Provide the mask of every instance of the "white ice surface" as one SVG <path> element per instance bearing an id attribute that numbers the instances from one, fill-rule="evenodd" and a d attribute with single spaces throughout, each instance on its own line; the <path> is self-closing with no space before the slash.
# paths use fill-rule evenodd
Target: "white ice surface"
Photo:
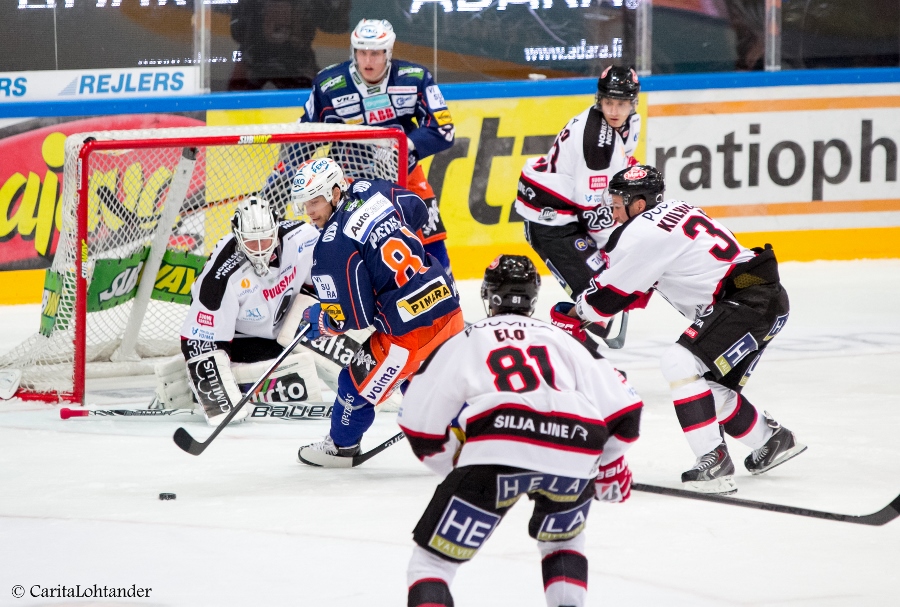
<path id="1" fill-rule="evenodd" d="M 404 606 L 407 562 L 412 546 L 411 531 L 437 483 L 401 441 L 360 468 L 345 470 L 312 469 L 295 462 L 296 448 L 326 433 L 326 421 L 245 425 L 226 429 L 199 458 L 182 453 L 170 440 L 178 421 L 60 420 L 56 407 L 12 401 L 0 403 L 0 605 L 257 605 Z M 810 448 L 801 457 L 760 477 L 752 477 L 739 465 L 749 450 L 732 440 L 740 498 L 861 515 L 881 509 L 900 493 L 900 388 L 900 261 L 783 263 L 782 277 L 792 299 L 792 316 L 756 371 L 744 395 L 795 432 Z M 589 606 L 790 606 L 809 607 L 900 605 L 900 520 L 875 528 L 636 492 L 626 504 L 593 506 L 586 534 L 590 567 Z M 627 457 L 638 482 L 678 487 L 679 474 L 693 463 L 658 368 L 658 356 L 688 324 L 657 296 L 647 311 L 632 312 L 626 348 L 608 353 L 645 399 L 642 436 Z M 462 567 L 452 589 L 458 606 L 544 606 L 538 554 L 526 530 L 529 506 L 523 501 L 510 514 L 473 562 Z M 32 588 L 77 584 L 153 588 L 149 599 L 72 599 L 30 598 Z M 37 328 L 37 305 L 0 309 L 0 351 L 10 348 Z M 100 387 L 104 402 L 144 403 L 149 393 L 146 379 Z M 369 448 L 398 431 L 393 414 L 383 413 L 363 441 Z M 464 313 L 469 321 L 482 317 L 477 281 L 464 283 Z M 560 288 L 547 279 L 537 315 L 546 318 L 550 305 L 563 297 Z M 210 432 L 204 424 L 183 422 L 198 439 Z M 26 598 L 12 598 L 13 585 L 23 585 Z M 177 493 L 176 501 L 159 501 L 159 492 Z"/>

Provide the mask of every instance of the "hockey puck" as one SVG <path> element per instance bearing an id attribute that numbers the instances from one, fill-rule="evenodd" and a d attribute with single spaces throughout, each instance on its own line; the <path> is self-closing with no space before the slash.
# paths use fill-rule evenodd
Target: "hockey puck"
<path id="1" fill-rule="evenodd" d="M 175 500 L 176 498 L 176 494 L 174 493 L 160 493 L 159 495 L 159 499 L 162 500 Z"/>

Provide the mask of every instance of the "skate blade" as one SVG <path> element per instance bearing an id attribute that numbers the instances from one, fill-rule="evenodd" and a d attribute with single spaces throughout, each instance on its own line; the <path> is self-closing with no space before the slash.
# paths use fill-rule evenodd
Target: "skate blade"
<path id="1" fill-rule="evenodd" d="M 331 468 L 351 468 L 353 464 L 353 457 L 345 457 L 330 455 L 318 450 L 310 449 L 304 447 L 299 450 L 298 455 L 298 461 L 311 466 Z"/>
<path id="2" fill-rule="evenodd" d="M 781 454 L 772 464 L 765 468 L 755 471 L 751 471 L 751 475 L 760 475 L 778 466 L 799 455 L 808 448 L 806 445 L 799 444 L 795 444 L 795 446 Z"/>
<path id="3" fill-rule="evenodd" d="M 728 495 L 736 493 L 738 488 L 734 480 L 733 476 L 729 475 L 708 481 L 691 481 L 683 483 L 686 487 L 701 493 L 705 493 L 723 495 Z"/>

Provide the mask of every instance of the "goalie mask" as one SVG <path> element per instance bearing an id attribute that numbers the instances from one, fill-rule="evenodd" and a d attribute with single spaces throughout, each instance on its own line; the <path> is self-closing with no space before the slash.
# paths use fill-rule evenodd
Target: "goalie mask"
<path id="1" fill-rule="evenodd" d="M 534 311 L 536 304 L 541 281 L 536 268 L 528 257 L 516 255 L 500 255 L 486 268 L 481 289 L 481 296 L 484 301 L 490 316 L 508 313 L 530 316 Z"/>
<path id="2" fill-rule="evenodd" d="M 647 209 L 653 208 L 662 202 L 665 188 L 664 178 L 656 168 L 648 165 L 636 165 L 619 172 L 614 175 L 609 184 L 607 191 L 609 195 L 617 195 L 623 197 L 623 203 L 626 209 L 637 199 L 641 198 L 645 200 Z"/>
<path id="3" fill-rule="evenodd" d="M 379 78 L 379 82 L 390 71 L 393 47 L 396 37 L 391 23 L 386 20 L 362 19 L 356 26 L 351 34 L 351 60 L 357 68 L 356 50 L 385 50 L 385 70 Z"/>
<path id="4" fill-rule="evenodd" d="M 232 230 L 239 248 L 246 256 L 251 263 L 257 275 L 264 276 L 268 274 L 271 255 L 277 244 L 277 225 L 267 201 L 261 197 L 251 196 L 238 203 L 238 207 L 232 219 Z"/>
<path id="5" fill-rule="evenodd" d="M 349 189 L 343 171 L 337 163 L 329 157 L 309 160 L 300 165 L 293 179 L 291 193 L 291 201 L 296 216 L 306 215 L 306 204 L 322 195 L 331 204 L 334 186 L 339 186 L 342 195 Z"/>

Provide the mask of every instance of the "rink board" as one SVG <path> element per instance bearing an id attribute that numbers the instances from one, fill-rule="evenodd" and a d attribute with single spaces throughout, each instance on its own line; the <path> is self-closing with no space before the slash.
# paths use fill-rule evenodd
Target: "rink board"
<path id="1" fill-rule="evenodd" d="M 639 107 L 644 124 L 637 158 L 666 169 L 668 197 L 683 199 L 727 224 L 748 247 L 772 242 L 781 260 L 829 260 L 900 257 L 900 199 L 897 194 L 897 148 L 900 143 L 900 95 L 896 95 L 900 70 L 837 70 L 816 72 L 714 75 L 704 78 L 645 77 Z M 422 163 L 439 198 L 456 277 L 476 279 L 499 252 L 534 255 L 523 236 L 523 222 L 513 211 L 518 176 L 525 159 L 546 153 L 559 129 L 592 102 L 592 79 L 443 86 L 456 127 L 456 143 L 451 149 Z M 63 142 L 51 127 L 29 131 L 25 121 L 4 120 L 0 127 L 24 129 L 16 137 L 16 155 L 0 153 L 0 267 L 0 273 L 0 303 L 32 303 L 40 300 L 44 274 L 41 268 L 51 256 L 58 225 L 54 225 L 53 198 L 41 190 L 52 183 L 53 150 Z M 133 112 L 179 112 L 203 108 L 202 117 L 209 126 L 293 121 L 301 114 L 305 92 L 287 94 L 217 95 L 135 103 L 122 101 L 81 107 L 81 112 L 120 112 L 105 119 L 121 120 Z M 55 116 L 76 110 L 60 103 L 31 106 L 34 115 Z M 31 257 L 20 260 L 22 247 L 30 250 Z M 12 247 L 17 247 L 16 264 L 10 263 Z"/>

